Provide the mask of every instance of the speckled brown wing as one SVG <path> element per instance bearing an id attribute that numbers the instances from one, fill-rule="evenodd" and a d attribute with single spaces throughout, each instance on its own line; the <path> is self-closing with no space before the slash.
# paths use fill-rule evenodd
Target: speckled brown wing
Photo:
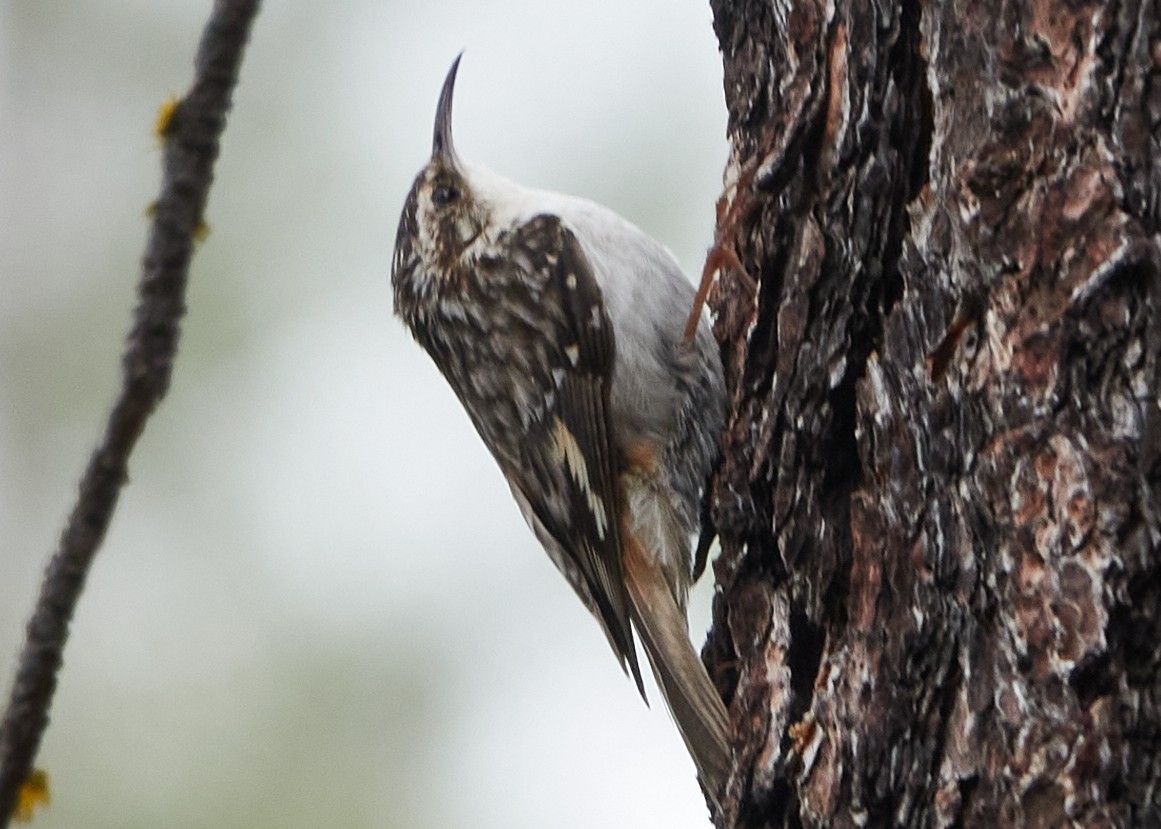
<path id="1" fill-rule="evenodd" d="M 615 353 L 614 333 L 596 280 L 575 236 L 556 216 L 541 215 L 513 229 L 495 247 L 498 254 L 482 259 L 447 285 L 439 303 L 425 315 L 409 318 L 409 325 L 449 381 L 506 476 L 524 516 L 559 569 L 603 627 L 616 654 L 642 690 L 641 674 L 635 651 L 622 557 L 619 478 L 620 461 L 612 435 L 609 396 Z"/>
<path id="2" fill-rule="evenodd" d="M 642 680 L 633 642 L 624 572 L 620 521 L 619 460 L 611 429 L 609 395 L 615 352 L 614 334 L 598 286 L 576 238 L 556 217 L 540 216 L 519 228 L 511 243 L 520 253 L 511 260 L 544 276 L 539 307 L 553 306 L 557 329 L 552 341 L 561 347 L 553 357 L 555 388 L 543 421 L 529 431 L 520 468 L 507 470 L 515 492 L 535 517 L 533 524 L 550 554 L 600 621 L 621 663 L 629 669 L 643 695 Z"/>

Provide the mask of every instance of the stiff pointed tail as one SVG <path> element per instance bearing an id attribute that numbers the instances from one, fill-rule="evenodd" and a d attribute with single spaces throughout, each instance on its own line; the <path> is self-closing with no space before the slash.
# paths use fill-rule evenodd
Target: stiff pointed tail
<path id="1" fill-rule="evenodd" d="M 731 755 L 728 742 L 728 717 L 724 706 L 688 636 L 684 613 L 678 606 L 659 567 L 634 539 L 625 545 L 625 573 L 633 620 L 662 693 L 697 768 L 702 785 L 716 812 L 720 813 L 731 765 Z"/>

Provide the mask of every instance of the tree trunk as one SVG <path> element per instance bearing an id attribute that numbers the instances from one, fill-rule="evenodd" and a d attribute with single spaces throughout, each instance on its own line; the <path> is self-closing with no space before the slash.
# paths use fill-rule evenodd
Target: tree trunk
<path id="1" fill-rule="evenodd" d="M 713 628 L 704 656 L 730 708 L 737 755 L 723 827 L 1161 826 L 1161 450 L 1157 128 L 1161 115 L 1161 33 L 1152 4 L 982 0 L 949 3 L 783 0 L 712 0 L 723 55 L 732 155 L 719 214 L 717 247 L 723 266 L 711 298 L 732 398 L 724 462 L 715 479 L 709 511 L 722 541 Z"/>

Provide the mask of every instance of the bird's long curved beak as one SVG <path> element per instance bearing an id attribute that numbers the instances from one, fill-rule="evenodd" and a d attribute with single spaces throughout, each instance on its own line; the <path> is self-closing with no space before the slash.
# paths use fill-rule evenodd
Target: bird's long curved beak
<path id="1" fill-rule="evenodd" d="M 452 108 L 454 89 L 457 71 L 464 52 L 461 52 L 454 60 L 444 82 L 438 102 L 433 137 L 432 159 L 442 161 L 450 167 L 456 168 L 460 166 L 454 148 L 452 137 Z"/>

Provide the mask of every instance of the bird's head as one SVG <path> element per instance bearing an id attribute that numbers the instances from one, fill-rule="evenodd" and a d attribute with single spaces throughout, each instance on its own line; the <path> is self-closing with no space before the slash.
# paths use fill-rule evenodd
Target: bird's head
<path id="1" fill-rule="evenodd" d="M 418 296 L 431 296 L 461 277 L 466 264 L 463 260 L 464 251 L 486 230 L 488 219 L 487 206 L 473 193 L 465 166 L 455 152 L 452 136 L 452 109 L 454 86 L 461 55 L 454 60 L 443 85 L 436 112 L 431 159 L 416 177 L 405 204 L 397 233 L 392 278 L 398 307 L 401 288 Z"/>

